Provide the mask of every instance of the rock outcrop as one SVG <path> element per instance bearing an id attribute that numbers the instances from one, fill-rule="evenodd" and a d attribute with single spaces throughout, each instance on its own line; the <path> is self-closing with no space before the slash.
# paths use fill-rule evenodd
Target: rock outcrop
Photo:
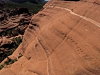
<path id="1" fill-rule="evenodd" d="M 5 59 L 5 58 L 13 53 L 18 46 L 18 44 L 20 44 L 22 40 L 22 35 L 23 37 L 24 33 L 30 22 L 31 17 L 31 13 L 30 15 L 27 8 L 18 8 L 20 9 L 6 10 L 2 10 L 4 9 L 0 10 L 0 62 Z"/>
<path id="2" fill-rule="evenodd" d="M 100 16 L 100 1 L 98 0 L 81 0 L 76 2 L 74 1 L 51 1 L 49 2 L 45 5 L 43 10 L 42 10 L 37 14 L 32 17 L 31 22 L 24 35 L 23 41 L 16 51 L 14 52 L 12 56 L 9 56 L 9 58 L 17 59 L 18 61 L 11 65 L 4 68 L 0 71 L 0 75 L 46 75 L 100 75 Z M 20 58 L 18 58 L 19 54 L 20 54 L 24 55 Z"/>

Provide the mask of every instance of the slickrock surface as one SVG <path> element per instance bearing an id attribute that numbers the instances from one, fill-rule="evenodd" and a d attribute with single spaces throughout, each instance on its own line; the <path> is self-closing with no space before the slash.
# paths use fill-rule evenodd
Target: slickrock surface
<path id="1" fill-rule="evenodd" d="M 22 43 L 10 58 L 17 58 L 21 52 L 22 56 L 23 55 L 22 57 L 18 59 L 18 61 L 11 65 L 5 68 L 4 68 L 0 71 L 0 75 L 100 75 L 100 0 L 81 0 L 81 1 L 74 2 L 76 1 L 51 1 L 47 3 L 44 7 L 44 9 L 37 14 L 33 16 L 30 24 L 24 35 L 24 38 Z"/>

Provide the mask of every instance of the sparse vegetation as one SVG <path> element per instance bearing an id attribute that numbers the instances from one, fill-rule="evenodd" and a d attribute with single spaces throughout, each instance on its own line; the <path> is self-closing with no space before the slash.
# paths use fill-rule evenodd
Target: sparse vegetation
<path id="1" fill-rule="evenodd" d="M 0 62 L 1 62 L 6 58 L 13 53 L 20 44 L 22 42 L 22 38 L 21 37 L 15 37 L 19 35 L 24 35 L 24 32 L 30 22 L 30 18 L 28 16 L 29 19 L 28 20 L 24 19 L 21 20 L 15 23 L 18 23 L 18 26 L 11 28 L 7 27 L 9 28 L 3 28 L 0 30 L 4 30 L 0 32 L 0 37 L 8 37 L 9 38 L 14 37 L 16 38 L 13 38 L 11 43 L 3 44 L 5 45 L 0 46 Z M 31 18 L 31 14 L 36 14 L 39 10 L 43 8 L 43 5 L 46 3 L 42 3 L 34 4 L 29 2 L 25 2 L 20 4 L 21 3 L 8 2 L 10 3 L 6 3 L 2 8 L 0 6 L 0 11 L 1 9 L 2 13 L 7 13 L 6 17 L 9 19 L 10 18 L 14 17 L 15 20 L 17 18 L 15 16 L 17 15 L 14 15 L 10 17 L 9 18 L 9 13 L 14 10 L 16 10 L 16 8 L 27 8 L 29 11 L 30 15 L 29 15 Z M 2 65 L 0 65 L 0 69 L 1 69 L 7 65 L 14 63 L 16 60 L 9 59 L 9 60 Z M 8 20 L 4 19 L 1 24 L 2 26 L 5 25 L 10 24 L 5 22 Z M 19 54 L 19 58 L 18 56 L 19 59 L 22 55 L 23 54 Z M 11 21 L 13 22 L 13 18 Z M 20 16 L 19 14 L 18 16 Z"/>
<path id="2" fill-rule="evenodd" d="M 0 65 L 0 71 L 4 66 L 5 65 Z"/>
<path id="3" fill-rule="evenodd" d="M 17 37 L 12 39 L 13 43 L 13 48 L 16 49 L 22 41 L 22 38 L 21 37 Z"/>
<path id="4" fill-rule="evenodd" d="M 18 59 L 11 59 L 7 57 L 8 60 L 4 62 L 4 63 L 0 65 L 0 70 L 4 68 L 5 66 L 15 63 L 16 61 L 23 56 L 20 52 L 18 58 Z"/>
<path id="5" fill-rule="evenodd" d="M 3 48 L 7 50 L 5 51 L 0 51 L 0 61 L 4 60 L 4 59 L 13 53 L 20 44 L 22 42 L 22 38 L 21 37 L 17 37 L 12 39 L 12 43 L 10 44 L 5 44 L 2 46 L 0 48 Z M 21 55 L 20 54 L 20 56 L 21 56 Z"/>
<path id="6" fill-rule="evenodd" d="M 12 64 L 17 61 L 17 59 L 11 60 L 13 59 L 8 59 L 8 60 L 4 62 L 4 63 L 0 65 L 0 70 L 4 68 L 6 66 Z"/>

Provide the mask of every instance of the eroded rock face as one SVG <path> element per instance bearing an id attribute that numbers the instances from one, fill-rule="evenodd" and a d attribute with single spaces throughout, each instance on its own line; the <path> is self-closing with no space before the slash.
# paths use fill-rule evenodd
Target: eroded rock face
<path id="1" fill-rule="evenodd" d="M 96 3 L 96 0 L 92 2 L 88 2 L 88 0 L 86 2 L 84 1 L 74 2 L 70 1 L 66 2 L 62 1 L 57 1 L 53 2 L 53 1 L 47 3 L 44 7 L 44 9 L 37 14 L 33 16 L 30 24 L 24 35 L 24 38 L 22 43 L 16 51 L 11 57 L 12 59 L 13 57 L 17 58 L 20 53 L 23 55 L 18 61 L 11 65 L 6 68 L 5 68 L 0 71 L 0 75 L 8 75 L 8 73 L 11 75 L 100 75 L 100 19 L 99 15 L 100 11 L 100 6 Z"/>
<path id="2" fill-rule="evenodd" d="M 27 8 L 21 8 L 17 9 L 11 9 L 13 10 L 4 9 L 0 10 L 0 62 L 2 62 L 7 56 L 11 55 L 22 41 L 22 36 L 23 38 L 24 33 L 30 22 L 31 16 L 31 15 L 28 10 Z"/>

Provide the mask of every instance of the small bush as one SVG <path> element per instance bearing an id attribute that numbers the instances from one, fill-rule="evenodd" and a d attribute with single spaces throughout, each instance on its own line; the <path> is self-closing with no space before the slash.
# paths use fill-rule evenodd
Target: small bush
<path id="1" fill-rule="evenodd" d="M 2 69 L 7 65 L 13 64 L 13 63 L 17 61 L 17 59 L 15 59 L 13 60 L 8 58 L 8 61 L 4 62 L 4 64 L 0 65 L 0 71 Z"/>
<path id="2" fill-rule="evenodd" d="M 0 71 L 4 66 L 5 65 L 0 65 Z"/>
<path id="3" fill-rule="evenodd" d="M 19 46 L 22 41 L 22 38 L 21 37 L 17 37 L 12 39 L 13 43 L 13 47 L 16 48 Z"/>
<path id="4" fill-rule="evenodd" d="M 0 51 L 0 62 L 4 60 L 5 58 L 13 53 L 20 44 L 22 42 L 22 38 L 21 37 L 17 37 L 12 39 L 12 43 L 8 44 L 5 44 L 0 47 L 1 48 L 3 48 L 7 50 L 8 51 Z M 21 55 L 20 54 L 20 56 L 21 56 Z"/>
<path id="5" fill-rule="evenodd" d="M 18 60 L 16 59 L 11 59 L 7 57 L 9 59 L 3 63 L 5 64 L 1 64 L 0 66 L 0 70 L 4 68 L 6 66 L 14 63 Z M 22 57 L 23 56 L 20 52 L 18 58 L 18 59 Z"/>

